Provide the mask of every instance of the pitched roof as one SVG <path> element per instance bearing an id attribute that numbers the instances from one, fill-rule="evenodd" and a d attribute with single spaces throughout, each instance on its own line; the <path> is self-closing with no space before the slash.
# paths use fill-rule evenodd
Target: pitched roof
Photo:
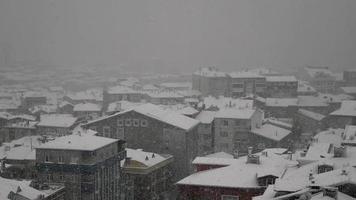
<path id="1" fill-rule="evenodd" d="M 122 112 L 116 113 L 112 115 L 102 117 L 91 121 L 86 124 L 90 124 L 107 119 L 133 111 L 147 116 L 163 122 L 182 129 L 187 131 L 199 124 L 199 121 L 188 117 L 168 109 L 164 109 L 159 106 L 150 103 L 146 103 L 126 110 Z"/>
<path id="2" fill-rule="evenodd" d="M 246 157 L 242 157 L 238 159 L 230 159 L 234 161 L 231 165 L 224 167 L 208 170 L 198 172 L 191 175 L 181 180 L 176 184 L 181 185 L 188 185 L 203 186 L 214 187 L 237 188 L 260 188 L 257 181 L 257 177 L 262 177 L 266 175 L 272 175 L 278 177 L 282 175 L 284 171 L 292 162 L 281 157 L 273 156 L 270 157 L 260 156 L 260 164 L 256 164 L 246 163 Z M 293 162 L 294 166 L 297 163 Z"/>
<path id="3" fill-rule="evenodd" d="M 303 109 L 299 109 L 298 112 L 298 113 L 302 114 L 302 115 L 318 121 L 320 121 L 326 117 L 326 116 L 323 115 L 318 113 Z"/>
<path id="4" fill-rule="evenodd" d="M 68 128 L 72 126 L 77 120 L 78 119 L 72 116 L 73 115 L 63 114 L 46 114 L 40 116 L 40 121 L 37 125 L 37 126 L 54 127 L 63 127 Z"/>
<path id="5" fill-rule="evenodd" d="M 298 99 L 296 98 L 266 98 L 266 106 L 273 107 L 280 107 L 297 106 L 298 104 Z"/>
<path id="6" fill-rule="evenodd" d="M 341 108 L 331 113 L 330 114 L 330 115 L 335 116 L 348 116 L 355 117 L 356 115 L 356 101 L 342 101 Z"/>
<path id="7" fill-rule="evenodd" d="M 79 112 L 82 111 L 82 112 L 84 111 L 88 111 L 97 112 L 101 111 L 101 106 L 97 104 L 91 103 L 79 103 L 81 104 L 76 104 L 73 109 L 73 111 Z"/>
<path id="8" fill-rule="evenodd" d="M 195 119 L 200 121 L 201 123 L 208 124 L 212 123 L 216 114 L 216 111 L 206 111 L 204 110 L 202 111 L 197 115 Z"/>

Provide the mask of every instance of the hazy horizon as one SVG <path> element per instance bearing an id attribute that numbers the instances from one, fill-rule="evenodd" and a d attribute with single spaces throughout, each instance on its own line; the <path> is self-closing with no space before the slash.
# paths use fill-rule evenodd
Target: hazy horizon
<path id="1" fill-rule="evenodd" d="M 119 66 L 135 71 L 172 72 L 188 72 L 202 66 L 216 66 L 226 71 L 247 67 L 272 67 L 284 69 L 308 65 L 320 65 L 341 68 L 356 68 L 356 58 L 356 0 L 219 0 L 152 0 L 148 1 L 130 0 L 63 0 L 59 1 L 51 0 L 2 0 L 0 4 L 0 66 L 13 65 L 72 66 Z"/>

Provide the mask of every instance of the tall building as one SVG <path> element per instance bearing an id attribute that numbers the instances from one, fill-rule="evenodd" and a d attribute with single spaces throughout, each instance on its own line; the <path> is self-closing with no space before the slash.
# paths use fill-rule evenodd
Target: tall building
<path id="1" fill-rule="evenodd" d="M 120 199 L 120 188 L 121 172 L 120 161 L 126 158 L 126 152 L 124 148 L 124 142 L 120 140 L 96 136 L 81 132 L 67 136 L 60 137 L 52 141 L 46 143 L 36 148 L 36 161 L 38 173 L 37 184 L 41 186 L 55 183 L 64 185 L 66 189 L 66 200 L 115 200 Z"/>

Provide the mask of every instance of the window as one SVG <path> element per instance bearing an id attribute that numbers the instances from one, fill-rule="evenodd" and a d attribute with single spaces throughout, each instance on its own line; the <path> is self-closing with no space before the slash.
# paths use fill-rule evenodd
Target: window
<path id="1" fill-rule="evenodd" d="M 64 159 L 63 155 L 59 155 L 58 158 L 58 163 L 64 163 Z"/>
<path id="2" fill-rule="evenodd" d="M 142 121 L 141 119 L 141 127 L 147 127 L 148 125 L 148 124 L 147 120 L 143 119 Z"/>
<path id="3" fill-rule="evenodd" d="M 45 156 L 45 162 L 50 162 L 50 157 L 47 153 Z"/>
<path id="4" fill-rule="evenodd" d="M 134 119 L 133 122 L 133 126 L 135 127 L 139 127 L 140 123 L 140 120 L 138 119 Z"/>
<path id="5" fill-rule="evenodd" d="M 117 128 L 116 140 L 117 139 L 124 139 L 124 128 Z"/>
<path id="6" fill-rule="evenodd" d="M 245 86 L 242 84 L 233 84 L 233 88 L 243 88 Z"/>
<path id="7" fill-rule="evenodd" d="M 224 126 L 228 126 L 228 120 L 223 120 L 223 124 Z"/>
<path id="8" fill-rule="evenodd" d="M 124 124 L 122 119 L 118 119 L 117 122 L 117 126 L 122 127 Z"/>
<path id="9" fill-rule="evenodd" d="M 222 195 L 221 198 L 221 200 L 239 200 L 239 197 L 238 196 L 230 195 Z"/>
<path id="10" fill-rule="evenodd" d="M 104 137 L 110 137 L 110 127 L 108 126 L 104 126 L 103 129 Z"/>
<path id="11" fill-rule="evenodd" d="M 220 134 L 221 137 L 228 137 L 228 132 L 224 131 L 221 131 Z"/>
<path id="12" fill-rule="evenodd" d="M 235 123 L 236 126 L 241 126 L 241 121 L 240 120 L 236 120 Z"/>
<path id="13" fill-rule="evenodd" d="M 62 181 L 64 180 L 64 175 L 59 175 L 59 180 Z"/>
<path id="14" fill-rule="evenodd" d="M 132 122 L 131 124 L 131 119 L 125 119 L 125 126 L 131 126 Z"/>

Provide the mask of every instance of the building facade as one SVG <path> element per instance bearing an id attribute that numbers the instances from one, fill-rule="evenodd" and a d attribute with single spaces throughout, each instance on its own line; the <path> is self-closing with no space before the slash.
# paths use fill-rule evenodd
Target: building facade
<path id="1" fill-rule="evenodd" d="M 66 200 L 116 200 L 120 199 L 120 190 L 121 172 L 120 161 L 126 158 L 126 154 L 123 141 L 95 136 L 71 135 L 58 138 L 41 146 L 36 148 L 36 159 L 38 176 L 36 184 L 41 186 L 55 183 L 64 185 L 66 189 Z"/>

